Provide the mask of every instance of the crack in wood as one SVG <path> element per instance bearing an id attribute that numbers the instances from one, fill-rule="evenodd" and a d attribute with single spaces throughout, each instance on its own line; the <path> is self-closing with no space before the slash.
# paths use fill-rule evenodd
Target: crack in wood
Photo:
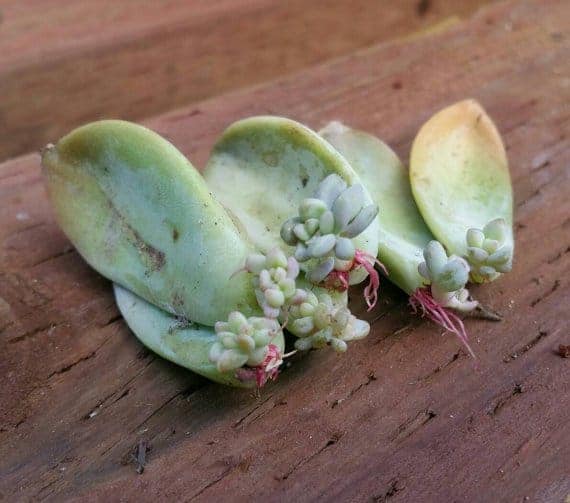
<path id="1" fill-rule="evenodd" d="M 542 194 L 543 189 L 549 186 L 557 185 L 560 179 L 563 178 L 564 173 L 560 173 L 559 175 L 552 178 L 547 181 L 536 187 L 534 191 L 522 201 L 516 205 L 516 208 L 519 209 L 538 196 Z"/>
<path id="2" fill-rule="evenodd" d="M 570 247 L 569 245 L 566 249 L 559 252 L 553 257 L 547 260 L 547 263 L 550 265 L 558 261 L 564 255 L 568 253 L 570 253 Z"/>
<path id="3" fill-rule="evenodd" d="M 200 389 L 206 385 L 202 383 L 197 386 L 193 385 L 183 390 L 179 391 L 165 402 L 156 409 L 134 428 L 129 432 L 133 433 L 146 423 L 154 416 L 167 406 L 178 397 L 186 395 L 187 396 Z"/>
<path id="4" fill-rule="evenodd" d="M 401 424 L 391 436 L 391 440 L 397 443 L 400 442 L 409 437 L 415 432 L 428 423 L 438 415 L 435 412 L 428 408 L 419 412 L 412 418 Z"/>
<path id="5" fill-rule="evenodd" d="M 371 497 L 374 503 L 383 503 L 390 499 L 398 493 L 404 490 L 405 488 L 398 479 L 392 479 L 389 483 L 388 487 L 382 494 Z"/>
<path id="6" fill-rule="evenodd" d="M 530 307 L 532 308 L 547 298 L 555 292 L 559 287 L 561 283 L 559 279 L 556 279 L 553 284 L 551 288 L 551 289 L 541 296 L 535 299 L 530 303 Z"/>
<path id="7" fill-rule="evenodd" d="M 59 258 L 70 254 L 76 251 L 75 248 L 67 248 L 55 254 L 28 265 L 27 267 L 32 268 Z"/>
<path id="8" fill-rule="evenodd" d="M 514 388 L 509 394 L 499 398 L 491 410 L 488 411 L 488 415 L 494 416 L 498 414 L 501 409 L 502 409 L 516 397 L 524 392 L 522 384 L 515 384 Z"/>
<path id="9" fill-rule="evenodd" d="M 361 383 L 354 388 L 343 398 L 334 400 L 331 405 L 331 408 L 335 408 L 339 405 L 346 400 L 350 398 L 364 387 L 369 385 L 373 381 L 377 380 L 374 371 L 370 371 L 367 376 L 367 380 Z"/>
<path id="10" fill-rule="evenodd" d="M 518 358 L 530 350 L 534 347 L 543 339 L 550 333 L 544 330 L 540 330 L 536 336 L 523 346 L 503 358 L 503 362 L 507 363 L 512 361 Z"/>
<path id="11" fill-rule="evenodd" d="M 47 495 L 42 495 L 46 490 L 61 480 L 61 476 L 56 476 L 52 481 L 45 485 L 41 487 L 37 493 L 36 492 L 36 497 L 39 500 L 45 499 L 49 496 Z"/>
<path id="12" fill-rule="evenodd" d="M 289 478 L 297 469 L 309 462 L 313 459 L 332 446 L 339 442 L 340 439 L 344 436 L 345 432 L 334 432 L 331 436 L 326 443 L 322 445 L 319 449 L 310 455 L 303 459 L 298 463 L 292 466 L 280 479 L 285 480 Z"/>
<path id="13" fill-rule="evenodd" d="M 416 384 L 422 382 L 428 381 L 434 376 L 451 365 L 459 359 L 460 357 L 466 354 L 461 350 L 459 350 L 448 360 L 444 363 L 441 364 L 433 370 L 427 374 L 415 380 L 412 384 Z"/>
<path id="14" fill-rule="evenodd" d="M 229 473 L 233 471 L 234 467 L 230 466 L 223 471 L 221 475 L 219 475 L 216 479 L 212 481 L 202 488 L 196 493 L 190 497 L 188 501 L 191 501 L 195 499 L 199 496 L 204 492 L 218 483 L 226 477 Z"/>
<path id="15" fill-rule="evenodd" d="M 95 407 L 91 408 L 89 412 L 81 417 L 81 420 L 88 420 L 96 416 L 105 403 L 112 397 L 118 393 L 118 390 L 114 390 L 114 391 L 108 394 L 101 400 L 97 403 Z M 126 387 L 130 384 L 144 372 L 154 361 L 156 357 L 152 356 L 154 357 L 134 376 L 125 383 L 121 385 L 122 388 Z M 122 396 L 112 401 L 110 406 L 119 401 Z M 110 448 L 107 448 L 102 454 L 106 453 Z M 128 388 L 128 392 L 130 392 L 130 388 Z M 111 448 L 116 445 L 115 443 Z M 125 393 L 123 390 L 123 394 Z"/>
<path id="16" fill-rule="evenodd" d="M 377 316 L 372 319 L 369 323 L 371 326 L 380 320 L 384 318 L 395 311 L 399 308 L 405 305 L 406 305 L 407 301 L 403 302 L 399 301 L 401 302 L 397 302 L 384 312 L 381 313 Z"/>
<path id="17" fill-rule="evenodd" d="M 99 350 L 110 340 L 111 336 L 108 336 L 104 341 L 89 354 L 59 369 L 54 371 L 47 376 L 46 381 L 48 381 L 54 376 L 63 374 L 69 371 L 74 367 L 82 362 L 86 361 L 94 357 Z"/>
<path id="18" fill-rule="evenodd" d="M 235 422 L 232 426 L 233 428 L 237 428 L 244 423 L 244 421 L 248 418 L 256 411 L 260 408 L 272 398 L 273 398 L 273 395 L 269 395 L 265 400 L 258 404 L 245 415 Z M 260 417 L 265 414 L 261 414 L 261 415 L 255 417 L 252 421 L 252 423 L 256 419 Z M 278 404 L 274 404 L 273 408 Z"/>
<path id="19" fill-rule="evenodd" d="M 49 323 L 33 329 L 25 333 L 8 340 L 8 344 L 15 344 L 42 333 L 46 331 L 50 332 L 56 329 L 58 325 L 53 322 L 49 322 Z"/>
<path id="20" fill-rule="evenodd" d="M 27 226 L 19 228 L 13 233 L 7 236 L 4 240 L 5 242 L 21 234 L 40 227 L 51 224 L 53 222 L 36 222 L 38 223 L 31 224 Z"/>

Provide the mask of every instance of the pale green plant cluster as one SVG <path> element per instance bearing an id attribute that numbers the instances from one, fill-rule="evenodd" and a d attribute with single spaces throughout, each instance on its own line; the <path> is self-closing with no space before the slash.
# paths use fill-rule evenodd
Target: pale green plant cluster
<path id="1" fill-rule="evenodd" d="M 347 342 L 363 338 L 367 336 L 370 330 L 370 326 L 366 321 L 357 319 L 345 305 L 335 305 L 330 296 L 326 294 L 316 295 L 312 292 L 308 292 L 307 297 L 301 304 L 295 305 L 290 308 L 288 329 L 299 338 L 295 343 L 295 348 L 302 351 L 314 348 L 320 348 L 330 345 L 337 353 L 345 352 L 347 348 Z"/>
<path id="2" fill-rule="evenodd" d="M 316 294 L 307 289 L 298 288 L 296 281 L 300 272 L 299 257 L 321 259 L 328 254 L 334 255 L 324 260 L 333 262 L 331 268 L 317 278 L 314 271 L 323 269 L 322 262 L 306 274 L 309 280 L 320 283 L 335 267 L 337 261 L 345 272 L 352 267 L 356 250 L 351 240 L 367 228 L 378 213 L 377 205 L 362 206 L 363 188 L 359 185 L 348 186 L 338 175 L 330 175 L 319 184 L 314 197 L 302 200 L 298 217 L 287 220 L 280 230 L 285 244 L 296 245 L 295 256 L 288 256 L 278 247 L 271 249 L 266 255 L 257 253 L 248 256 L 244 269 L 250 275 L 258 303 L 264 314 L 264 318 L 253 317 L 249 319 L 239 312 L 232 312 L 227 322 L 219 322 L 214 325 L 219 341 L 211 347 L 210 358 L 217 366 L 220 372 L 235 371 L 243 366 L 257 366 L 263 362 L 271 342 L 271 335 L 281 330 L 279 319 L 296 338 L 295 349 L 303 351 L 329 346 L 337 352 L 346 352 L 347 342 L 365 337 L 371 328 L 368 323 L 355 317 L 345 303 L 334 302 L 331 296 L 322 292 Z M 325 241 L 332 241 L 331 245 L 324 246 Z"/>
<path id="3" fill-rule="evenodd" d="M 471 278 L 474 282 L 481 283 L 495 280 L 502 273 L 510 272 L 512 268 L 513 246 L 507 242 L 507 225 L 504 219 L 499 218 L 491 221 L 482 229 L 471 228 L 467 232 L 466 240 L 467 244 L 467 259 L 471 266 Z"/>
<path id="4" fill-rule="evenodd" d="M 235 311 L 229 315 L 227 322 L 217 322 L 214 328 L 219 341 L 212 345 L 209 356 L 211 361 L 215 363 L 220 372 L 228 372 L 233 371 L 245 365 L 252 367 L 260 366 L 265 359 L 268 351 L 268 347 L 273 339 L 281 330 L 279 323 L 274 319 L 263 317 L 251 317 L 247 318 L 239 312 Z"/>
<path id="5" fill-rule="evenodd" d="M 313 197 L 304 199 L 299 208 L 299 214 L 285 222 L 281 229 L 281 236 L 286 245 L 295 246 L 295 258 L 300 262 L 312 261 L 306 269 L 306 278 L 314 283 L 321 283 L 333 270 L 347 272 L 353 265 L 356 249 L 352 239 L 362 233 L 378 215 L 378 205 L 364 205 L 365 196 L 362 184 L 355 184 L 349 187 L 338 175 L 331 174 L 322 181 Z"/>
<path id="6" fill-rule="evenodd" d="M 333 122 L 318 134 L 299 123 L 279 117 L 252 117 L 231 125 L 216 144 L 202 176 L 174 146 L 149 129 L 122 121 L 101 121 L 78 128 L 43 151 L 43 172 L 59 225 L 89 264 L 114 283 L 118 306 L 128 324 L 143 343 L 162 356 L 221 383 L 237 386 L 261 385 L 276 376 L 285 352 L 284 329 L 294 335 L 296 352 L 326 347 L 343 354 L 348 342 L 367 336 L 371 326 L 350 313 L 346 289 L 370 277 L 363 296 L 371 310 L 376 303 L 380 276 L 373 266 L 386 264 L 388 278 L 408 294 L 412 308 L 460 337 L 471 353 L 462 320 L 447 308 L 463 312 L 482 309 L 465 288 L 468 281 L 487 283 L 512 269 L 514 245 L 511 184 L 505 149 L 496 128 L 479 104 L 467 99 L 437 113 L 421 129 L 412 146 L 409 169 L 405 168 L 394 152 L 377 138 Z"/>
<path id="7" fill-rule="evenodd" d="M 304 291 L 296 288 L 296 279 L 300 273 L 298 261 L 293 257 L 287 257 L 283 251 L 276 247 L 265 254 L 252 254 L 247 258 L 245 267 L 246 271 L 252 274 L 252 280 L 257 300 L 267 318 L 278 318 L 284 306 L 301 302 L 306 295 Z"/>
<path id="8" fill-rule="evenodd" d="M 478 303 L 469 299 L 469 293 L 465 286 L 469 278 L 470 267 L 466 260 L 457 256 L 448 256 L 443 246 L 437 241 L 434 240 L 429 242 L 423 252 L 424 261 L 419 264 L 418 269 L 419 273 L 431 287 L 431 293 L 434 300 L 442 306 L 466 312 L 474 309 Z"/>

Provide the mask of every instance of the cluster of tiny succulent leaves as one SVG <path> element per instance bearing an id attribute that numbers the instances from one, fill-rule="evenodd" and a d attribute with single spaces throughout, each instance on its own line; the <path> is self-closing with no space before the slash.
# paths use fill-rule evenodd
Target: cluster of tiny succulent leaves
<path id="1" fill-rule="evenodd" d="M 467 254 L 466 258 L 471 266 L 471 279 L 475 282 L 481 283 L 492 281 L 498 277 L 501 273 L 509 272 L 512 268 L 513 246 L 506 243 L 507 233 L 507 225 L 504 219 L 499 218 L 491 221 L 481 230 L 472 228 L 467 231 Z"/>
<path id="2" fill-rule="evenodd" d="M 338 352 L 346 352 L 348 341 L 365 337 L 371 328 L 368 323 L 355 317 L 345 305 L 336 305 L 329 295 L 323 294 L 318 297 L 313 292 L 296 287 L 296 279 L 300 272 L 299 262 L 316 259 L 316 265 L 307 271 L 306 278 L 315 283 L 321 282 L 334 270 L 347 272 L 354 266 L 357 250 L 351 240 L 367 228 L 377 215 L 379 208 L 375 205 L 364 206 L 365 195 L 363 187 L 357 184 L 350 187 L 338 175 L 329 175 L 319 185 L 314 197 L 305 199 L 300 205 L 299 216 L 288 220 L 282 225 L 281 236 L 286 243 L 296 247 L 294 256 L 287 256 L 278 246 L 265 254 L 252 254 L 247 258 L 244 270 L 251 274 L 257 301 L 265 317 L 246 317 L 238 311 L 230 313 L 227 322 L 216 322 L 215 329 L 218 339 L 212 346 L 209 356 L 220 372 L 240 371 L 245 365 L 268 373 L 275 372 L 283 357 L 270 341 L 283 330 L 280 319 L 298 339 L 294 345 L 299 351 L 329 346 Z"/>
<path id="3" fill-rule="evenodd" d="M 365 230 L 378 214 L 378 205 L 362 205 L 366 198 L 362 185 L 356 184 L 349 187 L 338 175 L 331 174 L 320 183 L 313 197 L 304 199 L 299 208 L 299 215 L 286 221 L 281 228 L 281 237 L 288 245 L 296 247 L 294 255 L 298 262 L 306 262 L 315 258 L 315 262 L 306 269 L 306 278 L 313 283 L 320 283 L 333 271 L 349 271 L 354 265 L 356 249 L 351 239 L 357 236 Z"/>
<path id="4" fill-rule="evenodd" d="M 279 317 L 284 306 L 302 302 L 306 296 L 305 290 L 297 289 L 295 281 L 300 271 L 299 265 L 295 257 L 287 257 L 283 251 L 276 247 L 265 255 L 259 254 L 251 254 L 246 261 L 245 270 L 253 275 L 252 281 L 258 303 L 266 317 L 275 319 Z"/>
<path id="5" fill-rule="evenodd" d="M 304 289 L 296 288 L 295 280 L 300 272 L 299 265 L 295 257 L 287 257 L 283 251 L 275 247 L 266 256 L 259 254 L 250 255 L 247 259 L 245 269 L 253 275 L 252 281 L 255 289 L 256 297 L 267 318 L 279 318 L 286 324 L 289 331 L 299 338 L 295 345 L 298 350 L 305 350 L 329 346 L 339 353 L 347 350 L 346 342 L 364 337 L 368 334 L 370 327 L 367 323 L 354 317 L 345 305 L 335 305 L 329 295 L 323 294 L 318 297 L 312 292 Z"/>
<path id="6" fill-rule="evenodd" d="M 215 363 L 219 372 L 228 372 L 237 370 L 243 366 L 256 367 L 262 364 L 266 358 L 271 341 L 275 335 L 281 331 L 281 327 L 275 319 L 264 317 L 252 317 L 246 318 L 241 312 L 235 311 L 229 314 L 227 322 L 216 322 L 215 329 L 218 339 L 211 347 L 209 356 L 211 361 Z"/>
<path id="7" fill-rule="evenodd" d="M 347 306 L 334 304 L 330 296 L 322 293 L 319 297 L 312 292 L 308 292 L 305 300 L 301 303 L 290 307 L 289 311 L 290 321 L 287 328 L 298 338 L 295 344 L 296 349 L 303 351 L 313 348 L 321 348 L 328 345 L 338 352 L 345 352 L 347 348 L 347 342 L 365 337 L 369 334 L 370 326 L 366 321 L 358 319 L 351 313 Z"/>
<path id="8" fill-rule="evenodd" d="M 471 311 L 477 307 L 478 303 L 469 299 L 469 293 L 465 286 L 469 278 L 470 267 L 466 260 L 454 255 L 448 256 L 443 246 L 436 240 L 429 242 L 423 251 L 424 261 L 418 265 L 419 274 L 430 284 L 432 297 L 439 305 L 465 312 Z"/>

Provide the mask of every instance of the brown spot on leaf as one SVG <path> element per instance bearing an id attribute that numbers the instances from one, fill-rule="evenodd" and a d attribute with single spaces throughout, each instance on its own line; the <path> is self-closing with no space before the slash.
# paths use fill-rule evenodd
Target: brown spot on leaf
<path id="1" fill-rule="evenodd" d="M 147 269 L 145 274 L 148 275 L 161 269 L 164 265 L 166 261 L 165 253 L 149 244 L 141 237 L 137 230 L 136 230 L 129 224 L 124 216 L 120 213 L 111 200 L 107 200 L 108 204 L 117 222 L 125 236 L 125 239 L 131 243 L 139 252 L 142 261 Z"/>

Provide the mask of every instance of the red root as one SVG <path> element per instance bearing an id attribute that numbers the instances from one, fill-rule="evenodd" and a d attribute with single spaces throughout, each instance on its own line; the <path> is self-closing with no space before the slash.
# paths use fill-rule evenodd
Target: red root
<path id="1" fill-rule="evenodd" d="M 366 270 L 369 275 L 370 280 L 368 285 L 364 288 L 364 297 L 369 311 L 375 307 L 378 299 L 378 291 L 380 284 L 380 278 L 378 273 L 374 267 L 375 264 L 379 266 L 384 274 L 387 276 L 388 272 L 386 268 L 377 258 L 370 254 L 361 250 L 356 250 L 352 265 L 348 271 L 332 271 L 325 280 L 325 287 L 341 291 L 346 291 L 349 287 L 349 273 L 357 267 L 361 266 Z"/>
<path id="2" fill-rule="evenodd" d="M 339 271 L 333 270 L 326 278 L 324 283 L 326 288 L 332 289 L 340 291 L 346 291 L 349 287 L 349 271 Z"/>
<path id="3" fill-rule="evenodd" d="M 410 296 L 409 301 L 414 313 L 417 313 L 420 307 L 422 312 L 422 316 L 426 317 L 435 323 L 439 325 L 448 331 L 456 335 L 472 357 L 476 359 L 475 354 L 468 342 L 468 337 L 463 322 L 459 317 L 442 306 L 432 298 L 430 287 L 419 288 Z"/>
<path id="4" fill-rule="evenodd" d="M 354 263 L 361 266 L 368 272 L 370 280 L 364 291 L 364 297 L 369 311 L 373 309 L 377 302 L 378 298 L 378 291 L 380 284 L 380 278 L 378 273 L 374 267 L 375 264 L 379 266 L 384 274 L 387 276 L 388 272 L 386 268 L 377 258 L 370 254 L 356 249 Z"/>
<path id="5" fill-rule="evenodd" d="M 277 378 L 279 371 L 279 366 L 282 361 L 281 353 L 278 347 L 273 344 L 269 344 L 267 353 L 265 358 L 259 366 L 251 368 L 241 368 L 236 371 L 236 378 L 244 382 L 251 381 L 255 381 L 258 388 L 264 387 L 268 380 L 274 380 Z"/>

